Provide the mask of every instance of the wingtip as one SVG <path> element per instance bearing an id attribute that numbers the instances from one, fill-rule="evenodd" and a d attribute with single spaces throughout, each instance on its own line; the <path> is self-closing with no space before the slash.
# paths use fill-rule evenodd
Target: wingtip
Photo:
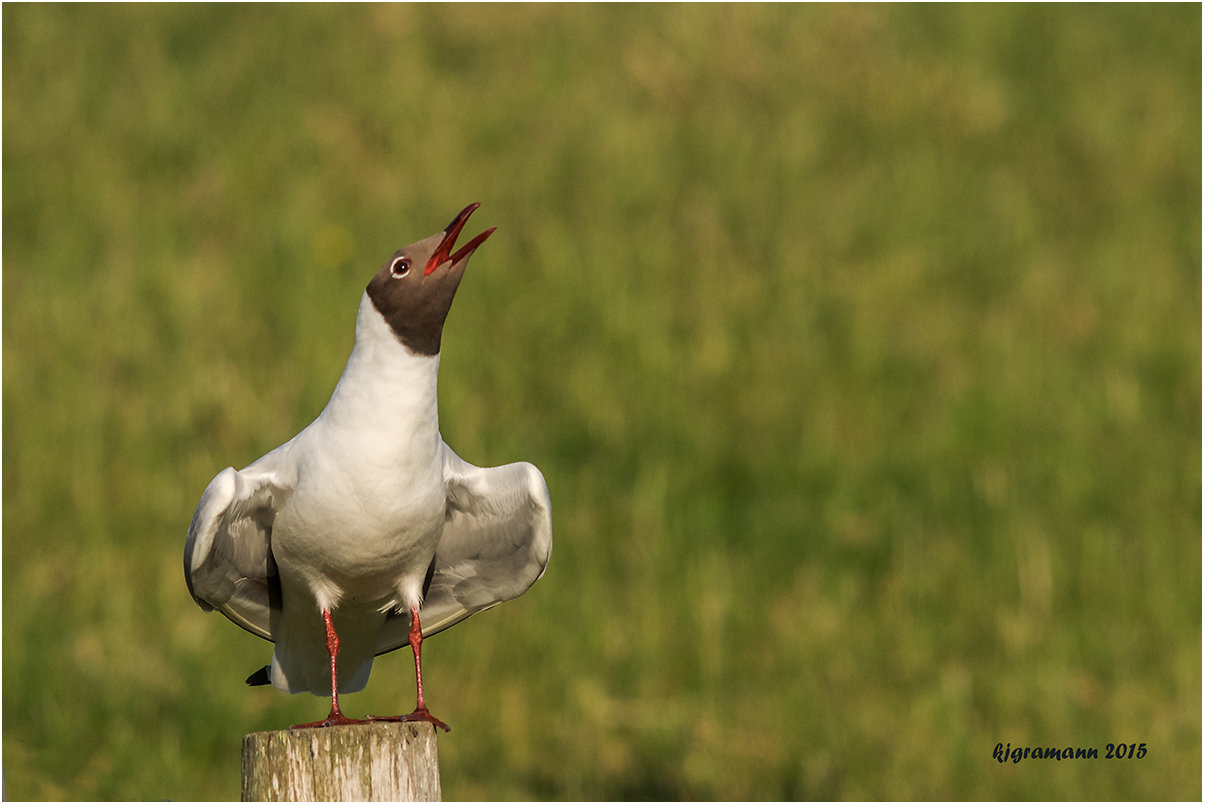
<path id="1" fill-rule="evenodd" d="M 247 686 L 261 686 L 271 684 L 270 673 L 270 666 L 266 665 L 252 673 L 246 680 Z"/>

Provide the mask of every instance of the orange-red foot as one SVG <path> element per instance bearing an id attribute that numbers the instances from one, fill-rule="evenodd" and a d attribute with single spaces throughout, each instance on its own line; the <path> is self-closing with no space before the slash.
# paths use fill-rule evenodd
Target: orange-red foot
<path id="1" fill-rule="evenodd" d="M 420 707 L 410 714 L 405 716 L 389 716 L 385 717 L 377 716 L 368 716 L 368 721 L 403 722 L 415 722 L 419 721 L 433 724 L 437 728 L 442 729 L 446 732 L 450 732 L 450 727 L 439 719 L 430 714 L 426 707 Z"/>
<path id="2" fill-rule="evenodd" d="M 355 725 L 370 723 L 371 719 L 355 719 L 344 716 L 341 712 L 333 711 L 325 720 L 291 726 L 290 729 L 297 729 L 318 728 L 334 726 Z"/>

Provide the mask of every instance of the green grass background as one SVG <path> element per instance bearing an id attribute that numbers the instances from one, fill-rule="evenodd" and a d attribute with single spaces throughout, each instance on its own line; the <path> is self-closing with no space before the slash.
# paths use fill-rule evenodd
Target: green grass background
<path id="1" fill-rule="evenodd" d="M 189 600 L 179 567 L 187 523 L 205 484 L 224 466 L 241 467 L 293 435 L 319 413 L 344 366 L 361 289 L 392 250 L 439 230 L 469 201 L 483 202 L 471 228 L 499 227 L 471 264 L 444 333 L 440 402 L 443 436 L 466 459 L 483 466 L 531 459 L 552 489 L 555 547 L 547 576 L 523 597 L 432 639 L 425 657 L 430 706 L 454 728 L 439 741 L 447 799 L 784 798 L 1201 799 L 1201 9 L 1197 6 L 112 6 L 3 6 L 3 763 L 10 798 L 237 799 L 240 735 L 322 716 L 322 700 L 242 685 L 271 647 Z M 368 690 L 344 701 L 351 715 L 411 708 L 412 659 L 401 651 L 378 661 Z M 996 764 L 996 744 L 1098 748 L 1100 760 Z M 1146 742 L 1144 760 L 1104 760 L 1106 742 Z"/>

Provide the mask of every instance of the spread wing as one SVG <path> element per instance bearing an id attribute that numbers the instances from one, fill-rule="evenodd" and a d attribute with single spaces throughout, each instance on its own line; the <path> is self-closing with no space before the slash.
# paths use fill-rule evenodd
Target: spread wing
<path id="1" fill-rule="evenodd" d="M 190 594 L 204 611 L 218 610 L 236 624 L 263 638 L 271 640 L 270 613 L 274 603 L 279 608 L 279 587 L 271 551 L 271 531 L 275 515 L 288 496 L 273 472 L 256 469 L 254 464 L 240 472 L 228 467 L 211 481 L 202 497 L 190 524 L 184 554 L 184 573 Z"/>
<path id="2" fill-rule="evenodd" d="M 480 468 L 462 460 L 443 443 L 445 485 L 447 490 L 446 522 L 433 564 L 433 570 L 420 612 L 424 638 L 437 633 L 474 614 L 521 595 L 544 574 L 552 546 L 550 497 L 543 476 L 536 467 L 526 461 L 493 468 Z M 408 613 L 391 614 L 377 643 L 377 654 L 388 652 L 407 644 L 410 617 Z"/>

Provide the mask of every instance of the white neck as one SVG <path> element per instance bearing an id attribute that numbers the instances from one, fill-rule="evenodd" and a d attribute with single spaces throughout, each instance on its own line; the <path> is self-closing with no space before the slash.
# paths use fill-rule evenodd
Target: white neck
<path id="1" fill-rule="evenodd" d="M 365 293 L 362 297 L 357 318 L 355 346 L 330 401 L 320 417 L 336 428 L 375 434 L 386 443 L 396 440 L 438 443 L 437 385 L 439 356 L 417 355 L 402 344 Z"/>

